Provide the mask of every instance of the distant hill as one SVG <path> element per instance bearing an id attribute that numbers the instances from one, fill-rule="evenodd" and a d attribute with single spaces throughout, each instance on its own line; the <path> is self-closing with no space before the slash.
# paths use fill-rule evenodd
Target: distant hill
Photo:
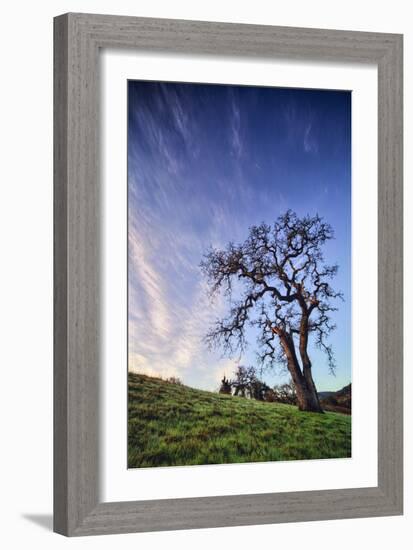
<path id="1" fill-rule="evenodd" d="M 198 390 L 156 378 L 130 373 L 128 377 L 128 468 L 141 467 L 231 463 L 332 458 L 342 458 L 351 456 L 351 420 L 347 416 L 330 412 L 323 414 L 300 412 L 295 406 L 264 402 Z"/>
<path id="2" fill-rule="evenodd" d="M 331 391 L 321 391 L 323 392 L 318 392 L 318 395 L 320 399 L 323 399 L 330 396 L 334 395 L 337 392 Z"/>
<path id="3" fill-rule="evenodd" d="M 318 393 L 320 400 L 322 406 L 324 410 L 335 412 L 339 412 L 345 414 L 351 414 L 351 382 L 350 384 L 335 392 L 320 392 Z"/>

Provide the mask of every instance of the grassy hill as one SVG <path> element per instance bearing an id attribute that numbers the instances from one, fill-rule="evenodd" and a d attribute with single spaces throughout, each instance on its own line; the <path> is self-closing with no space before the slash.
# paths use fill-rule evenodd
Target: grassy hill
<path id="1" fill-rule="evenodd" d="M 351 417 L 336 413 L 329 412 L 322 415 L 297 411 L 296 407 L 275 403 L 268 403 L 217 394 L 167 382 L 160 379 L 129 373 L 128 382 L 128 468 L 183 465 L 232 463 L 305 459 L 340 458 L 351 456 Z"/>

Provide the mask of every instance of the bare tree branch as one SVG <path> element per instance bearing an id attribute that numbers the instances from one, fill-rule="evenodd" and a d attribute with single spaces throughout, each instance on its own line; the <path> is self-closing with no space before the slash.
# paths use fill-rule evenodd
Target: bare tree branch
<path id="1" fill-rule="evenodd" d="M 343 298 L 342 294 L 331 287 L 330 282 L 337 274 L 338 266 L 325 264 L 322 250 L 325 243 L 333 238 L 333 229 L 318 215 L 300 218 L 290 209 L 271 226 L 264 223 L 250 228 L 249 236 L 244 243 L 237 245 L 231 243 L 223 250 L 211 248 L 202 261 L 201 268 L 207 279 L 211 296 L 222 292 L 231 302 L 229 314 L 225 319 L 218 320 L 205 337 L 210 346 L 222 346 L 225 352 L 231 354 L 246 349 L 246 326 L 256 326 L 258 333 L 259 359 L 263 366 L 272 366 L 286 363 L 286 346 L 294 346 L 295 336 L 300 340 L 301 369 L 312 368 L 307 352 L 308 335 L 314 334 L 315 344 L 326 353 L 330 371 L 334 373 L 335 365 L 333 350 L 327 342 L 328 337 L 335 327 L 329 315 L 337 309 L 333 304 L 334 300 Z M 235 301 L 231 300 L 235 286 L 240 291 L 241 297 Z"/>

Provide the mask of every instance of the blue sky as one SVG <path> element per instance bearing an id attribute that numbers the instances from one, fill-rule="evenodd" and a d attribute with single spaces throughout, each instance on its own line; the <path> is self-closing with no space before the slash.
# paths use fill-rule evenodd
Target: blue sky
<path id="1" fill-rule="evenodd" d="M 230 377 L 239 358 L 222 357 L 219 351 L 209 351 L 202 340 L 214 320 L 228 312 L 224 299 L 209 300 L 205 281 L 198 266 L 209 246 L 224 247 L 229 241 L 242 242 L 247 236 L 249 227 L 263 221 L 270 224 L 289 207 L 301 215 L 318 213 L 334 227 L 335 239 L 326 246 L 326 261 L 340 265 L 333 287 L 343 292 L 345 298 L 334 317 L 337 327 L 330 340 L 334 347 L 337 364 L 336 376 L 329 375 L 326 358 L 320 351 L 310 347 L 315 381 L 319 390 L 337 389 L 351 381 L 351 96 L 350 92 L 295 89 L 128 81 L 128 213 L 129 369 L 153 375 L 179 376 L 186 385 L 211 390 L 216 389 L 224 373 Z M 256 343 L 252 332 L 248 348 L 241 360 L 242 365 L 256 364 Z M 268 383 L 281 382 L 289 378 L 283 371 L 275 371 L 265 377 Z"/>

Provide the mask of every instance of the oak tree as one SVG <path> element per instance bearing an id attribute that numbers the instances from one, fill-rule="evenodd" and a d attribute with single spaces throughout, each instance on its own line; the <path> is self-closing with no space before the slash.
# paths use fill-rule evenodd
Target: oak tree
<path id="1" fill-rule="evenodd" d="M 335 327 L 330 314 L 337 309 L 334 305 L 335 298 L 342 298 L 342 294 L 332 288 L 330 282 L 337 272 L 338 265 L 329 265 L 324 261 L 323 248 L 326 242 L 333 238 L 333 228 L 318 215 L 300 217 L 290 210 L 278 218 L 272 226 L 263 223 L 250 228 L 248 238 L 241 244 L 229 243 L 225 249 L 212 248 L 204 257 L 201 267 L 208 280 L 211 296 L 222 292 L 229 302 L 229 316 L 217 321 L 205 337 L 211 346 L 221 346 L 230 355 L 243 351 L 247 342 L 246 333 L 248 325 L 257 329 L 258 357 L 263 367 L 272 367 L 281 363 L 287 367 L 295 387 L 299 409 L 305 411 L 322 412 L 312 373 L 312 365 L 309 353 L 309 339 L 313 338 L 316 345 L 326 353 L 330 370 L 334 373 L 335 365 L 333 351 L 327 340 L 330 333 Z"/>

